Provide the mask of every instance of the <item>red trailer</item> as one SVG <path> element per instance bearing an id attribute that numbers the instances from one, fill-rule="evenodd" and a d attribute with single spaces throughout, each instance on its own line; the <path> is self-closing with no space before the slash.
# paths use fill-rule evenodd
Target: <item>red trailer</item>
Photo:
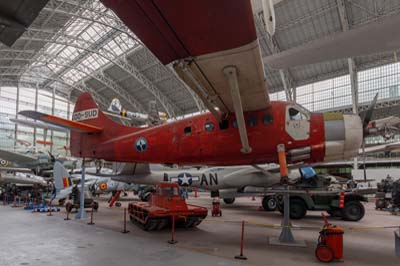
<path id="1" fill-rule="evenodd" d="M 208 212 L 207 208 L 199 206 L 187 204 L 185 199 L 181 198 L 179 191 L 179 185 L 175 183 L 160 183 L 156 188 L 156 192 L 152 194 L 149 202 L 133 202 L 129 204 L 128 211 L 132 222 L 140 226 L 145 230 L 151 231 L 152 230 L 160 230 L 170 224 L 174 216 L 176 226 L 182 226 L 186 228 L 197 226 L 206 217 Z"/>

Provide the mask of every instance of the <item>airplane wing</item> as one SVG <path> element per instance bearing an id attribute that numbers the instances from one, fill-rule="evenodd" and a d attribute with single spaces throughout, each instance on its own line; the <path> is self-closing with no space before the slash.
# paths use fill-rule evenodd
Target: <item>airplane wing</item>
<path id="1" fill-rule="evenodd" d="M 98 133 L 102 131 L 103 129 L 95 126 L 80 122 L 76 121 L 73 121 L 50 115 L 34 111 L 20 111 L 18 114 L 25 116 L 32 119 L 41 121 L 64 128 L 82 133 Z"/>
<path id="2" fill-rule="evenodd" d="M 112 9 L 155 55 L 164 65 L 173 62 L 174 69 L 193 91 L 197 93 L 209 109 L 216 117 L 220 118 L 220 113 L 237 112 L 238 98 L 244 112 L 269 107 L 269 99 L 265 79 L 265 74 L 256 32 L 250 0 L 206 0 L 198 1 L 176 0 L 165 1 L 161 0 L 146 1 L 142 0 L 123 1 L 113 0 L 100 0 L 103 4 Z M 232 87 L 237 88 L 233 94 Z M 218 112 L 214 108 L 218 106 Z"/>
<path id="3" fill-rule="evenodd" d="M 395 142 L 393 143 L 384 144 L 380 145 L 377 145 L 365 148 L 365 152 L 366 154 L 373 153 L 382 152 L 386 152 L 390 151 L 392 152 L 396 151 L 400 149 L 400 142 Z M 362 149 L 359 150 L 359 155 L 362 155 L 363 153 Z"/>
<path id="4" fill-rule="evenodd" d="M 31 173 L 32 171 L 31 169 L 27 168 L 11 167 L 0 167 L 0 171 L 9 172 L 16 172 L 27 173 Z"/>
<path id="5" fill-rule="evenodd" d="M 20 119 L 16 119 L 10 118 L 10 121 L 17 124 L 25 126 L 32 127 L 41 128 L 41 129 L 57 131 L 62 132 L 67 132 L 68 130 L 68 129 L 58 126 L 52 125 L 47 123 L 35 121 L 31 121 Z"/>
<path id="6" fill-rule="evenodd" d="M 0 148 L 0 158 L 1 158 L 8 161 L 13 162 L 20 164 L 27 163 L 33 163 L 37 161 L 37 158 L 33 156 L 28 155 L 10 151 L 2 150 Z"/>

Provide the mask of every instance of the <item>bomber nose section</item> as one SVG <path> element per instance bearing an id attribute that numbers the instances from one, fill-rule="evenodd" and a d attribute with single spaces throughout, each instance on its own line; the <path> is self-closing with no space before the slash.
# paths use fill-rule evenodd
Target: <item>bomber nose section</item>
<path id="1" fill-rule="evenodd" d="M 334 113 L 324 113 L 325 142 L 325 161 L 340 160 L 348 159 L 357 156 L 358 152 L 363 140 L 363 124 L 360 117 L 357 115 L 346 115 Z"/>

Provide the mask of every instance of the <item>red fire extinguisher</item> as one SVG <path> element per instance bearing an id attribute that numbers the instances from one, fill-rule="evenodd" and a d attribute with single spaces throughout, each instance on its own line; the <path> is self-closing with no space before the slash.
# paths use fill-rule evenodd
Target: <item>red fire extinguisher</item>
<path id="1" fill-rule="evenodd" d="M 330 262 L 333 260 L 343 260 L 343 238 L 344 232 L 342 228 L 334 226 L 328 223 L 326 216 L 322 214 L 325 224 L 323 228 L 320 233 L 318 240 L 318 244 L 315 253 L 316 257 L 322 262 Z"/>

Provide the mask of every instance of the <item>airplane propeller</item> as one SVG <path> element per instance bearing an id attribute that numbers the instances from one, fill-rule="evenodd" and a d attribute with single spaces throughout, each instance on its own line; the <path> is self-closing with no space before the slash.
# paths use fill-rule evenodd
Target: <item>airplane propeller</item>
<path id="1" fill-rule="evenodd" d="M 364 137 L 368 135 L 368 126 L 371 120 L 372 120 L 372 116 L 376 105 L 379 93 L 376 93 L 375 97 L 374 98 L 371 102 L 368 108 L 364 114 L 362 118 L 363 125 L 363 129 Z"/>
<path id="2" fill-rule="evenodd" d="M 363 136 L 362 145 L 363 165 L 363 169 L 364 181 L 365 183 L 367 179 L 366 172 L 366 163 L 365 144 L 365 139 L 368 134 L 369 134 L 368 127 L 369 124 L 372 119 L 373 113 L 374 112 L 378 97 L 379 93 L 376 93 L 375 97 L 374 98 L 371 102 L 367 110 L 364 114 L 362 118 L 363 128 Z"/>

